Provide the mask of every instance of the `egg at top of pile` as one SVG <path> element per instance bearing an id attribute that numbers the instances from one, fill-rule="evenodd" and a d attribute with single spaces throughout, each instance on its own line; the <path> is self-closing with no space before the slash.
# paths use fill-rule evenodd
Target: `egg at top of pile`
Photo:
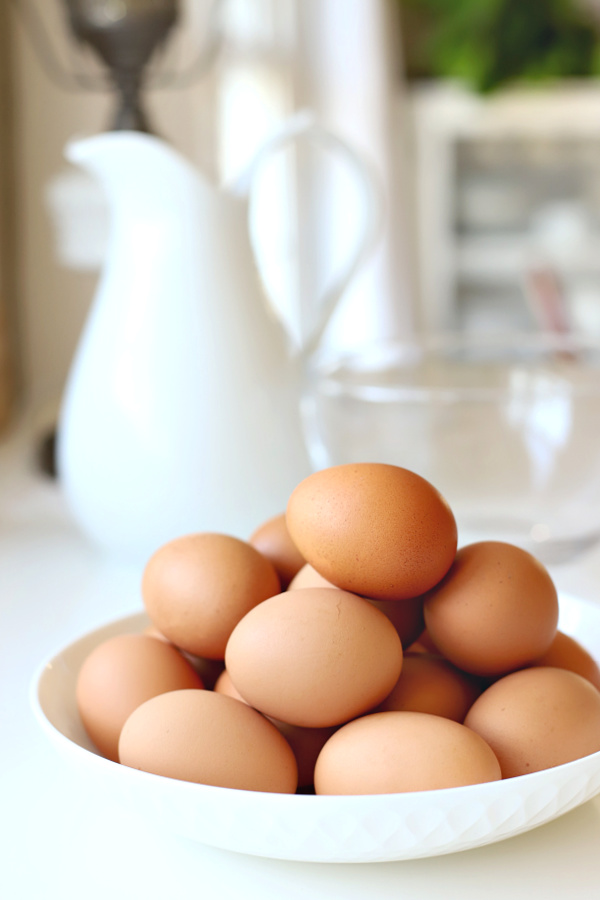
<path id="1" fill-rule="evenodd" d="M 377 600 L 401 600 L 415 597 L 427 591 L 441 580 L 453 562 L 457 547 L 457 525 L 451 508 L 437 489 L 418 474 L 397 466 L 380 463 L 357 463 L 336 466 L 316 472 L 306 478 L 294 489 L 287 504 L 286 521 L 292 539 L 306 561 L 321 575 L 339 588 Z"/>

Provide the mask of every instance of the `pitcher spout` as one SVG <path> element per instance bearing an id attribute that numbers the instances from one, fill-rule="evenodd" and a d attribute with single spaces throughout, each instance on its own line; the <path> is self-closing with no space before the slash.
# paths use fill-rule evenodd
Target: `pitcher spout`
<path id="1" fill-rule="evenodd" d="M 153 135 L 132 131 L 104 133 L 85 138 L 72 140 L 66 145 L 65 154 L 67 160 L 87 171 L 96 178 L 104 190 L 110 204 L 135 202 L 147 208 L 157 203 L 164 209 L 166 201 L 181 203 L 181 199 L 197 193 L 201 186 L 201 178 L 194 166 L 162 139 Z"/>

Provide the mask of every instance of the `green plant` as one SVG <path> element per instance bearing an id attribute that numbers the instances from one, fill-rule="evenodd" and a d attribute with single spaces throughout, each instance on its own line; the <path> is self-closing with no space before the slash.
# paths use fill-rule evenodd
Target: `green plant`
<path id="1" fill-rule="evenodd" d="M 600 58 L 598 34 L 586 10 L 573 0 L 400 0 L 403 31 L 409 67 L 414 74 L 463 79 L 480 92 L 489 92 L 509 83 L 526 81 L 535 82 L 551 79 L 600 75 Z"/>

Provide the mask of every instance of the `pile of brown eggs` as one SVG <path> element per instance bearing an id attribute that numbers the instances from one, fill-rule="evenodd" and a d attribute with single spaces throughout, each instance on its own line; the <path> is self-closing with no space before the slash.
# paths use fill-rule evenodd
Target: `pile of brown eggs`
<path id="1" fill-rule="evenodd" d="M 85 660 L 76 683 L 78 708 L 89 736 L 103 755 L 127 766 L 186 781 L 258 791 L 329 794 L 373 794 L 435 789 L 498 780 L 555 766 L 600 750 L 600 669 L 581 644 L 557 630 L 559 602 L 550 574 L 531 554 L 511 544 L 487 540 L 457 549 L 457 527 L 452 511 L 438 491 L 420 476 L 396 466 L 364 463 L 331 467 L 307 477 L 292 493 L 285 513 L 261 525 L 247 542 L 226 534 L 203 533 L 179 537 L 158 549 L 148 562 L 142 580 L 143 600 L 152 624 L 143 634 L 123 634 L 101 643 Z"/>

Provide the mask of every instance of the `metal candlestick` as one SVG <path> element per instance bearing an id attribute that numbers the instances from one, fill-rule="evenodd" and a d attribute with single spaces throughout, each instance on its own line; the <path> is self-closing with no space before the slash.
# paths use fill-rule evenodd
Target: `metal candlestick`
<path id="1" fill-rule="evenodd" d="M 119 102 L 111 130 L 131 129 L 147 132 L 151 131 L 141 99 L 145 68 L 155 51 L 164 41 L 177 20 L 179 11 L 177 0 L 65 0 L 71 28 L 77 39 L 89 44 L 109 69 L 110 75 L 119 96 Z"/>
<path id="2" fill-rule="evenodd" d="M 220 11 L 222 0 L 213 0 L 208 17 L 205 38 L 194 59 L 178 71 L 156 73 L 156 66 L 150 65 L 157 51 L 166 41 L 179 19 L 179 0 L 56 0 L 64 9 L 69 33 L 80 44 L 90 49 L 98 59 L 104 71 L 100 77 L 85 69 L 66 67 L 47 32 L 40 9 L 33 0 L 12 0 L 26 27 L 41 62 L 51 80 L 63 89 L 79 91 L 105 91 L 108 87 L 118 95 L 118 107 L 109 128 L 113 130 L 126 130 L 152 131 L 142 101 L 144 87 L 176 88 L 195 82 L 206 74 L 213 62 L 221 44 L 222 32 Z"/>

